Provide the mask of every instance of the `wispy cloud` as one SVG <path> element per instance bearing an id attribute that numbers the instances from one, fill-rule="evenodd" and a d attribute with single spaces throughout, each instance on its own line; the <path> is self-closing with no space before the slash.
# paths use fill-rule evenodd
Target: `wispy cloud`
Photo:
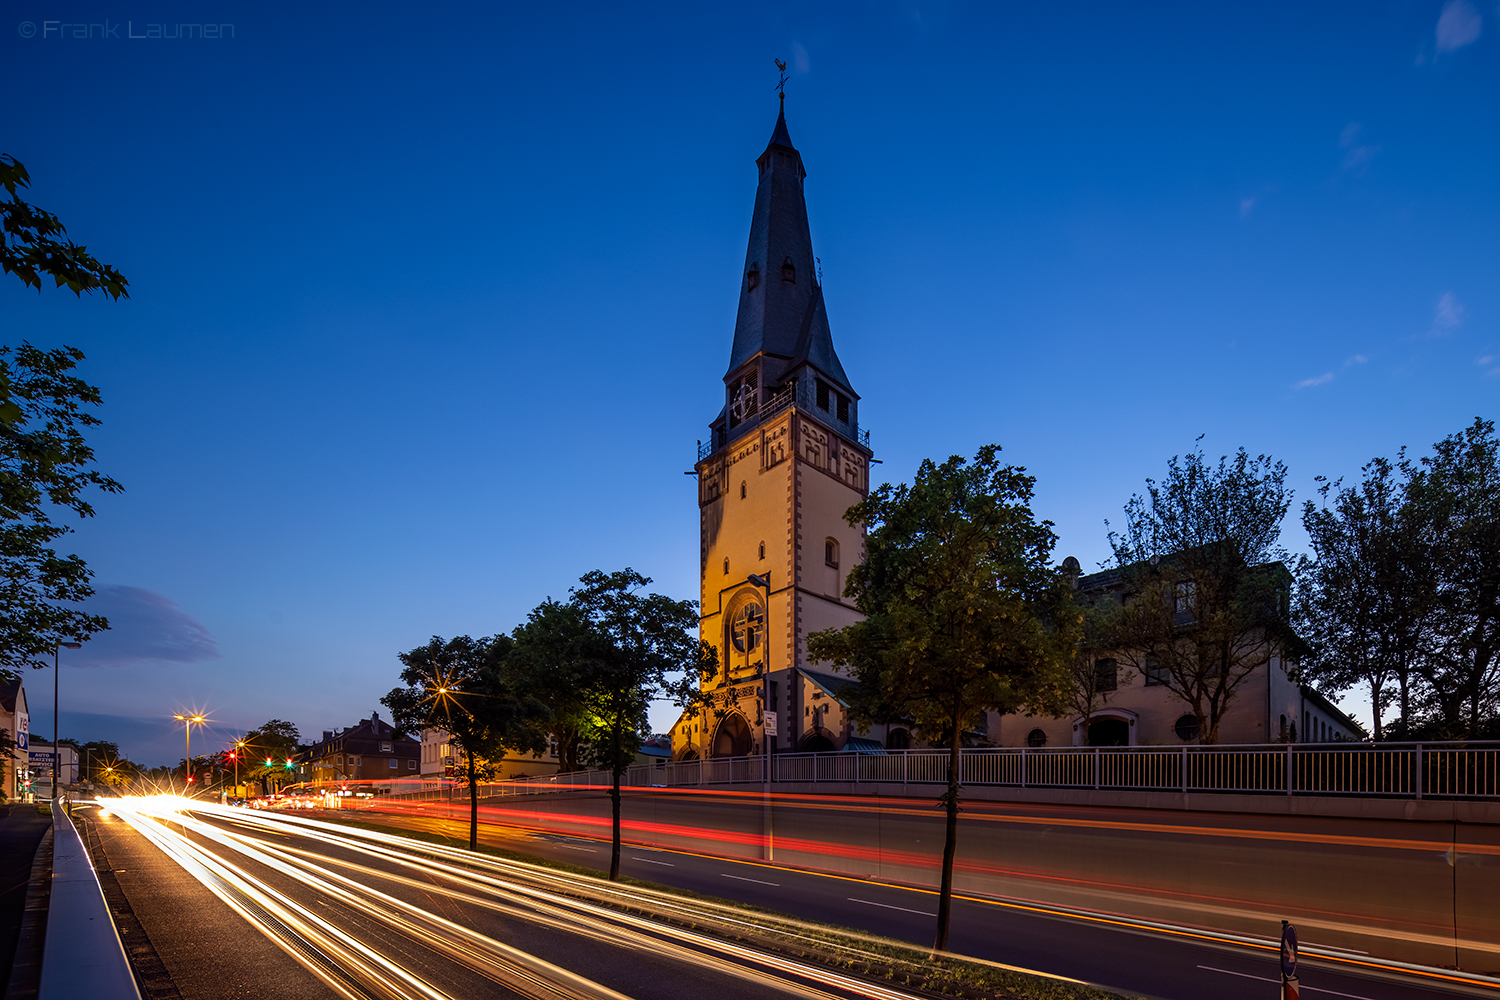
<path id="1" fill-rule="evenodd" d="M 1442 8 L 1435 30 L 1435 43 L 1437 53 L 1451 52 L 1473 43 L 1480 37 L 1483 21 L 1480 12 L 1466 0 L 1449 0 Z"/>
<path id="2" fill-rule="evenodd" d="M 1355 354 L 1348 358 L 1344 363 L 1345 367 L 1356 365 L 1366 364 L 1370 359 L 1362 354 Z"/>
<path id="3" fill-rule="evenodd" d="M 1339 145 L 1345 152 L 1342 167 L 1347 170 L 1358 171 L 1368 165 L 1381 150 L 1381 146 L 1366 144 L 1360 141 L 1363 127 L 1360 123 L 1352 122 L 1345 126 L 1340 135 Z"/>
<path id="4" fill-rule="evenodd" d="M 1321 375 L 1303 380 L 1295 384 L 1295 389 L 1306 389 L 1316 387 L 1332 381 L 1335 377 L 1332 372 L 1327 372 Z"/>
<path id="5" fill-rule="evenodd" d="M 1242 198 L 1240 201 L 1240 206 L 1239 210 L 1240 218 L 1244 219 L 1249 217 L 1257 202 L 1258 198 L 1254 196 Z"/>
<path id="6" fill-rule="evenodd" d="M 1429 330 L 1429 336 L 1444 336 L 1461 325 L 1465 314 L 1465 308 L 1452 292 L 1445 292 L 1440 297 L 1435 307 L 1432 324 Z"/>
<path id="7" fill-rule="evenodd" d="M 167 597 L 144 589 L 126 586 L 100 586 L 94 596 L 83 604 L 88 612 L 107 616 L 112 629 L 92 637 L 70 660 L 81 665 L 109 666 L 144 661 L 191 663 L 217 658 L 219 652 L 212 634 Z"/>
<path id="8" fill-rule="evenodd" d="M 805 74 L 810 72 L 810 58 L 807 50 L 800 42 L 793 40 L 793 50 L 792 69 L 799 74 Z"/>

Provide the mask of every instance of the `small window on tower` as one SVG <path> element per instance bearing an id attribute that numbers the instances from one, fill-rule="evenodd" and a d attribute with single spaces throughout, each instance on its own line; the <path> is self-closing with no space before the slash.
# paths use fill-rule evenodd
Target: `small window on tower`
<path id="1" fill-rule="evenodd" d="M 724 575 L 729 575 L 729 559 L 726 557 L 723 562 L 723 571 Z"/>
<path id="2" fill-rule="evenodd" d="M 838 544 L 836 540 L 830 538 L 825 541 L 825 564 L 831 567 L 837 568 L 839 564 L 838 558 L 839 554 Z"/>
<path id="3" fill-rule="evenodd" d="M 837 397 L 837 416 L 840 421 L 847 423 L 849 419 L 849 399 L 840 394 Z"/>
<path id="4" fill-rule="evenodd" d="M 757 263 L 753 263 L 747 273 L 747 282 L 749 291 L 755 289 L 758 285 L 760 277 Z"/>
<path id="5" fill-rule="evenodd" d="M 765 543 L 761 542 L 759 545 L 759 559 L 764 561 L 765 557 Z"/>
<path id="6" fill-rule="evenodd" d="M 829 401 L 830 393 L 830 388 L 828 384 L 820 379 L 816 383 L 816 389 L 817 403 L 818 407 L 826 411 L 830 409 Z"/>
<path id="7" fill-rule="evenodd" d="M 746 483 L 742 481 L 740 488 L 740 495 L 741 499 L 745 499 L 747 496 L 747 487 Z"/>
<path id="8" fill-rule="evenodd" d="M 791 257 L 787 256 L 784 261 L 781 269 L 783 281 L 788 282 L 795 283 L 796 279 L 796 269 Z"/>

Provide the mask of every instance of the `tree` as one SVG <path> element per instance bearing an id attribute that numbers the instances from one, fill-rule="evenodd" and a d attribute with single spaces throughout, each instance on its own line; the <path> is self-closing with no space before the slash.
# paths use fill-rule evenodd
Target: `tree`
<path id="1" fill-rule="evenodd" d="M 941 738 L 948 748 L 947 790 L 940 800 L 947 817 L 934 951 L 947 950 L 960 794 L 959 755 L 963 730 L 981 725 L 987 711 L 1011 712 L 1023 706 L 1052 714 L 1064 710 L 1069 667 L 1079 625 L 1069 581 L 1048 564 L 1055 537 L 1048 522 L 1038 522 L 1030 508 L 1035 480 L 1022 469 L 998 464 L 998 445 L 982 447 L 972 463 L 957 455 L 940 465 L 924 460 L 911 486 L 883 484 L 845 514 L 851 526 L 869 526 L 865 562 L 850 569 L 845 593 L 866 617 L 861 623 L 809 635 L 809 657 L 845 668 L 859 681 L 853 696 L 861 718 L 909 717 L 931 738 Z"/>
<path id="2" fill-rule="evenodd" d="M 0 680 L 14 679 L 25 665 L 41 668 L 61 641 L 82 641 L 108 626 L 107 620 L 64 605 L 91 597 L 91 574 L 79 556 L 58 557 L 49 544 L 72 530 L 51 523 L 53 508 L 68 508 L 84 519 L 94 513 L 82 494 L 91 486 L 114 494 L 121 485 L 91 468 L 94 456 L 79 429 L 100 423 L 86 408 L 101 404 L 99 390 L 69 373 L 85 355 L 72 347 L 45 351 L 24 343 L 18 348 L 0 347 Z M 27 204 L 17 193 L 31 184 L 26 167 L 9 155 L 0 155 L 0 182 L 9 197 L 0 198 L 0 266 L 40 292 L 44 275 L 79 295 L 99 289 L 116 299 L 127 295 L 125 278 L 66 237 L 66 229 L 55 215 Z"/>
<path id="3" fill-rule="evenodd" d="M 244 776 L 248 780 L 256 780 L 265 783 L 267 793 L 283 781 L 290 772 L 285 763 L 295 757 L 300 739 L 300 734 L 295 724 L 284 720 L 273 719 L 246 734 L 243 738 L 246 769 Z"/>
<path id="4" fill-rule="evenodd" d="M 18 348 L 0 347 L 0 678 L 13 679 L 24 666 L 49 667 L 55 647 L 63 641 L 82 641 L 108 626 L 107 620 L 70 606 L 92 595 L 91 573 L 78 555 L 59 556 L 50 545 L 73 530 L 52 520 L 54 511 L 65 508 L 85 519 L 95 513 L 85 494 L 92 489 L 118 494 L 122 487 L 93 467 L 94 454 L 81 430 L 100 422 L 88 409 L 102 402 L 98 389 L 70 374 L 84 354 L 71 348 L 45 351 L 24 343 Z"/>
<path id="5" fill-rule="evenodd" d="M 1292 498 L 1283 464 L 1263 455 L 1252 459 L 1242 447 L 1233 459 L 1221 457 L 1217 465 L 1208 464 L 1201 449 L 1182 457 L 1172 457 L 1164 483 L 1148 479 L 1146 495 L 1135 494 L 1126 506 L 1125 532 L 1108 534 L 1116 563 L 1124 579 L 1126 600 L 1115 626 L 1114 644 L 1137 669 L 1150 673 L 1192 709 L 1200 722 L 1200 743 L 1217 743 L 1220 726 L 1242 683 L 1274 654 L 1300 653 L 1301 646 L 1290 625 L 1290 576 L 1279 541 L 1280 526 Z"/>
<path id="6" fill-rule="evenodd" d="M 571 590 L 571 601 L 589 630 L 575 648 L 586 706 L 592 719 L 592 738 L 585 745 L 590 762 L 611 772 L 612 840 L 610 880 L 618 879 L 621 841 L 621 776 L 634 761 L 648 732 L 647 712 L 652 700 L 667 699 L 685 708 L 697 702 L 699 679 L 717 674 L 717 652 L 697 636 L 699 617 L 696 603 L 638 592 L 652 581 L 628 568 L 609 574 L 594 570 L 580 578 L 580 585 Z"/>
<path id="7" fill-rule="evenodd" d="M 98 261 L 83 248 L 66 238 L 66 228 L 55 215 L 26 203 L 18 195 L 18 189 L 30 188 L 30 178 L 25 166 L 8 154 L 0 154 L 0 186 L 4 187 L 9 197 L 0 200 L 0 222 L 3 226 L 3 236 L 0 240 L 0 267 L 41 292 L 43 275 L 52 278 L 56 287 L 66 286 L 78 295 L 98 289 L 115 299 L 128 296 L 126 279 L 111 266 Z"/>
<path id="8" fill-rule="evenodd" d="M 1119 685 L 1128 682 L 1132 675 L 1128 669 L 1122 673 L 1113 657 L 1115 632 L 1119 618 L 1119 604 L 1111 593 L 1087 594 L 1075 592 L 1077 605 L 1078 639 L 1069 660 L 1069 676 L 1071 683 L 1065 688 L 1066 708 L 1081 719 L 1084 734 L 1089 735 L 1093 715 L 1106 704 Z"/>
<path id="9" fill-rule="evenodd" d="M 1426 529 L 1435 546 L 1437 581 L 1429 653 L 1418 661 L 1428 714 L 1444 738 L 1471 738 L 1482 729 L 1483 720 L 1500 710 L 1500 447 L 1492 421 L 1477 418 L 1469 427 L 1436 443 L 1433 454 L 1411 469 L 1406 497 L 1414 519 Z"/>
<path id="10" fill-rule="evenodd" d="M 588 652 L 592 632 L 582 610 L 574 604 L 555 601 L 549 598 L 530 613 L 527 622 L 515 629 L 513 635 L 515 643 L 509 661 L 514 674 L 525 678 L 526 690 L 546 708 L 546 727 L 557 744 L 560 772 L 579 771 L 584 757 L 584 739 L 591 729 L 591 718 L 585 693 L 590 663 Z"/>
<path id="11" fill-rule="evenodd" d="M 423 729 L 442 728 L 461 753 L 470 799 L 469 850 L 477 851 L 478 784 L 493 779 L 507 750 L 537 750 L 544 738 L 535 724 L 545 710 L 514 684 L 504 668 L 513 641 L 504 635 L 476 640 L 461 635 L 447 641 L 435 635 L 428 644 L 400 654 L 403 687 L 395 688 L 382 698 L 400 731 L 420 733 Z"/>
<path id="12" fill-rule="evenodd" d="M 1384 739 L 1383 713 L 1394 699 L 1399 703 L 1401 720 L 1411 720 L 1411 680 L 1421 651 L 1436 592 L 1432 549 L 1405 498 L 1411 467 L 1402 453 L 1395 464 L 1377 457 L 1363 467 L 1360 485 L 1346 488 L 1338 481 L 1320 480 L 1321 507 L 1309 500 L 1304 506 L 1303 521 L 1315 558 L 1299 560 L 1295 619 L 1297 632 L 1310 646 L 1302 665 L 1309 676 L 1334 693 L 1361 683 L 1371 691 L 1373 739 Z"/>

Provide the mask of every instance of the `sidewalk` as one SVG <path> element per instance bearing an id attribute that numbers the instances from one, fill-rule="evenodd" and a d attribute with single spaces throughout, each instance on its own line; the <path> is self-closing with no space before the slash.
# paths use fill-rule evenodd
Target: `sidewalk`
<path id="1" fill-rule="evenodd" d="M 22 804 L 0 805 L 0 995 L 4 994 L 11 972 L 19 932 L 22 921 L 34 856 L 39 842 L 51 825 L 51 817 L 39 815 L 34 805 Z"/>

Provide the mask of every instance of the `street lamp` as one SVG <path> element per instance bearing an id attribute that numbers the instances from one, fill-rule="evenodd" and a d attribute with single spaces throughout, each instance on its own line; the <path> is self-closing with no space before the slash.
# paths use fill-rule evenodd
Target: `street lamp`
<path id="1" fill-rule="evenodd" d="M 765 590 L 765 604 L 763 613 L 764 647 L 762 657 L 762 726 L 764 761 L 763 772 L 763 787 L 765 839 L 765 853 L 767 862 L 773 860 L 772 822 L 771 817 L 771 746 L 776 726 L 767 724 L 772 718 L 771 711 L 770 650 L 772 645 L 769 628 L 770 584 L 769 573 L 763 576 L 751 574 L 746 578 L 751 585 Z"/>
<path id="2" fill-rule="evenodd" d="M 185 736 L 185 795 L 189 790 L 186 786 L 192 782 L 190 743 L 190 731 L 193 724 L 202 725 L 205 721 L 205 717 L 201 715 L 194 715 L 174 714 L 174 719 L 184 722 Z"/>
<path id="3" fill-rule="evenodd" d="M 54 648 L 54 729 L 53 752 L 52 781 L 52 800 L 55 807 L 59 794 L 59 773 L 60 753 L 58 720 L 59 716 L 59 700 L 60 684 L 59 680 L 60 666 L 59 660 L 60 648 L 64 647 L 76 650 L 81 648 L 81 643 L 73 642 L 58 642 Z"/>

